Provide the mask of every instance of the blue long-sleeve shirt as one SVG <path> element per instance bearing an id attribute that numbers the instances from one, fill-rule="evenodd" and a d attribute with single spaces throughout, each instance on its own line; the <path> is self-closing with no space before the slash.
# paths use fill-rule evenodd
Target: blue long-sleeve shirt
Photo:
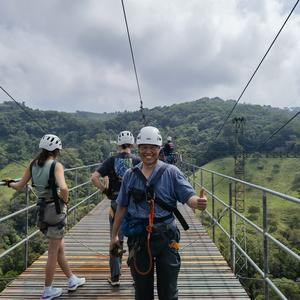
<path id="1" fill-rule="evenodd" d="M 186 203 L 191 196 L 196 195 L 194 190 L 181 171 L 175 165 L 168 165 L 168 166 L 157 183 L 154 188 L 156 197 L 162 200 L 167 204 L 173 207 L 176 207 L 177 202 Z M 122 207 L 127 207 L 127 211 L 132 217 L 145 219 L 148 218 L 149 212 L 149 206 L 146 200 L 135 202 L 130 191 L 133 188 L 141 190 L 145 190 L 145 184 L 141 178 L 131 169 L 128 169 L 124 175 L 122 185 L 117 200 L 118 205 Z M 155 207 L 155 217 L 158 218 L 165 217 L 171 213 L 163 209 L 156 204 Z M 165 163 L 161 161 L 158 161 L 152 173 L 147 180 L 149 183 L 156 174 L 160 168 Z M 167 223 L 172 222 L 173 218 L 166 220 Z M 142 168 L 142 162 L 137 167 Z"/>

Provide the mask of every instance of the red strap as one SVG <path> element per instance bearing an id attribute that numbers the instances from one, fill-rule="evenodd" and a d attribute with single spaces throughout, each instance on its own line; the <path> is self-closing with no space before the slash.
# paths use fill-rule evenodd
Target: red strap
<path id="1" fill-rule="evenodd" d="M 147 225 L 146 229 L 148 233 L 152 233 L 153 229 L 154 219 L 154 201 L 152 198 L 149 202 L 149 208 L 148 223 L 148 227 Z"/>

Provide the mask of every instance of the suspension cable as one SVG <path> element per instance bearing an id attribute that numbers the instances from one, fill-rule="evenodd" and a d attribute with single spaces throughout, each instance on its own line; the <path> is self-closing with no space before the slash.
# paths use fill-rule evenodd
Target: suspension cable
<path id="1" fill-rule="evenodd" d="M 240 95 L 238 99 L 229 113 L 225 119 L 216 136 L 215 139 L 216 140 L 220 134 L 226 123 L 236 107 L 238 103 L 244 94 L 246 90 L 262 64 L 280 34 L 287 22 L 297 6 L 299 2 L 299 0 L 297 0 L 295 4 L 289 14 L 278 32 L 273 40 L 271 44 L 268 48 L 263 57 L 256 68 L 252 75 L 245 86 Z"/>
<path id="2" fill-rule="evenodd" d="M 18 164 L 19 165 L 25 167 L 26 168 L 28 167 L 18 161 L 12 158 L 1 152 L 0 151 L 0 156 L 5 157 L 5 158 Z"/>
<path id="3" fill-rule="evenodd" d="M 295 115 L 286 122 L 278 129 L 274 132 L 262 143 L 254 149 L 254 152 L 261 148 L 263 146 L 268 143 L 269 140 L 273 137 L 281 130 L 287 125 L 295 118 L 300 114 L 300 111 L 298 111 Z"/>
<path id="4" fill-rule="evenodd" d="M 97 255 L 109 258 L 110 256 L 111 255 L 104 254 L 100 252 L 92 247 L 89 246 L 85 243 L 78 239 L 74 237 L 74 235 L 69 232 L 68 233 L 68 237 L 72 237 L 70 238 L 72 239 L 86 248 L 93 253 Z"/>
<path id="5" fill-rule="evenodd" d="M 143 125 L 146 125 L 146 119 L 143 106 L 143 102 L 141 92 L 138 76 L 136 66 L 135 61 L 132 44 L 130 34 L 127 18 L 124 4 L 123 0 L 121 0 L 124 18 L 126 27 L 128 40 L 130 48 L 131 56 L 134 70 L 137 87 L 140 101 L 140 111 L 142 115 L 142 121 Z"/>
<path id="6" fill-rule="evenodd" d="M 1 86 L 0 85 L 0 89 L 11 99 L 15 102 L 17 106 L 23 110 L 32 121 L 36 123 L 43 133 L 44 134 L 48 133 L 47 132 L 46 129 L 42 126 L 30 112 L 26 109 L 17 101 Z M 65 149 L 62 150 L 71 157 L 72 157 L 71 153 Z M 17 162 L 17 161 L 11 158 L 5 157 L 8 158 L 10 160 Z M 4 156 L 5 155 L 0 153 L 0 155 Z"/>
<path id="7" fill-rule="evenodd" d="M 45 128 L 30 114 L 28 110 L 27 110 L 17 101 L 1 86 L 0 85 L 0 89 L 11 99 L 15 102 L 17 106 L 23 110 L 27 116 L 29 116 L 32 121 L 34 121 L 42 131 L 44 133 L 46 132 Z"/>
<path id="8" fill-rule="evenodd" d="M 195 243 L 199 242 L 202 238 L 203 236 L 207 236 L 207 230 L 216 225 L 216 223 L 220 223 L 221 220 L 225 215 L 229 208 L 227 207 L 225 207 L 221 212 L 217 220 L 216 221 L 212 220 L 210 224 L 206 226 L 203 225 L 206 231 L 205 233 L 199 233 L 198 235 L 199 237 L 195 239 L 189 243 L 188 243 L 184 245 L 180 248 L 179 252 L 183 252 L 186 250 L 183 250 L 189 247 Z M 202 212 L 202 214 L 207 213 L 207 210 L 206 210 Z"/>

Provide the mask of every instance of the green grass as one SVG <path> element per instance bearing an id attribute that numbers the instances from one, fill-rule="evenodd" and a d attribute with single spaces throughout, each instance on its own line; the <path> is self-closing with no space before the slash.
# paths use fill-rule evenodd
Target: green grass
<path id="1" fill-rule="evenodd" d="M 300 191 L 295 188 L 295 175 L 300 172 L 300 160 L 293 158 L 250 158 L 246 160 L 245 171 L 245 181 L 285 194 L 298 198 L 300 195 Z M 300 215 L 300 205 L 286 200 L 281 199 L 278 197 L 267 194 L 267 200 L 270 231 L 275 237 L 282 239 L 283 234 L 288 230 L 287 222 L 293 216 Z M 262 227 L 262 192 L 252 188 L 245 188 L 245 209 L 243 214 L 257 225 Z M 223 159 L 219 159 L 211 162 L 204 166 L 204 168 L 210 170 L 234 177 L 234 161 L 232 157 L 228 157 Z M 215 184 L 215 195 L 226 203 L 229 204 L 229 183 L 228 179 L 222 180 L 219 176 L 215 176 L 214 180 Z M 211 174 L 204 172 L 203 177 L 204 186 L 211 190 Z M 221 223 L 228 231 L 229 227 L 229 215 L 227 212 L 222 219 Z M 215 201 L 215 212 L 220 212 L 224 209 L 223 205 Z M 212 203 L 208 196 L 208 209 L 211 213 Z M 195 181 L 200 182 L 200 172 L 197 172 Z M 254 234 L 249 236 L 250 239 L 255 239 L 256 231 L 250 230 Z M 217 229 L 217 238 L 221 233 Z M 256 210 L 254 214 L 250 211 Z"/>
<path id="2" fill-rule="evenodd" d="M 25 167 L 24 167 L 19 164 L 15 163 L 11 163 L 4 167 L 5 168 L 0 169 L 0 180 L 8 178 L 16 179 L 22 177 L 23 174 L 25 170 Z M 16 192 L 12 189 L 4 186 L 0 186 L 0 201 L 11 199 L 12 195 Z M 26 166 L 30 162 L 26 161 L 19 162 Z"/>

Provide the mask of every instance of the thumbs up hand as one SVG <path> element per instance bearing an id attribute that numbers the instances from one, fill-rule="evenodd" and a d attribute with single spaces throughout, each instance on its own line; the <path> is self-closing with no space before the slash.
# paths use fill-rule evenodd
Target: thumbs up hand
<path id="1" fill-rule="evenodd" d="M 206 209 L 207 205 L 207 199 L 204 192 L 204 189 L 201 189 L 200 192 L 199 198 L 197 200 L 197 207 L 195 208 L 202 210 L 202 211 Z"/>
<path id="2" fill-rule="evenodd" d="M 202 210 L 202 211 L 206 209 L 207 205 L 207 199 L 204 193 L 204 192 L 203 188 L 200 192 L 200 196 L 194 195 L 187 201 L 187 203 L 191 208 L 196 209 Z"/>

